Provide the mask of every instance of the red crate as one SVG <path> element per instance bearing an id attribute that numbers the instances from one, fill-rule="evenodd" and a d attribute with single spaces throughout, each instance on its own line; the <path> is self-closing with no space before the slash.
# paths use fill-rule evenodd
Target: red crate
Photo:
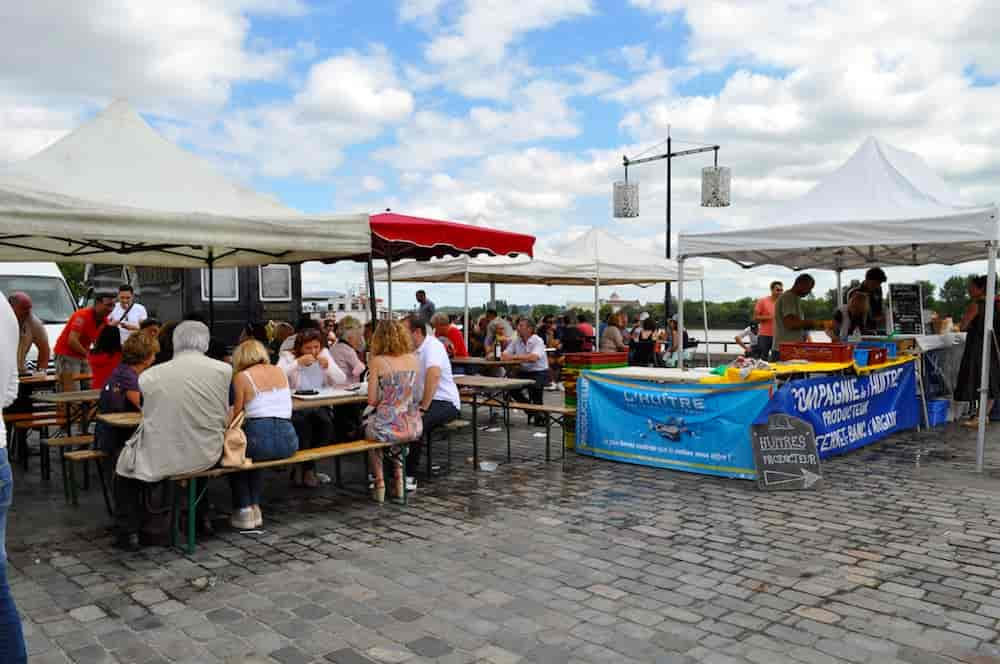
<path id="1" fill-rule="evenodd" d="M 888 349 L 884 348 L 870 347 L 867 346 L 863 347 L 859 347 L 855 349 L 855 354 L 862 352 L 867 352 L 867 362 L 862 366 L 873 366 L 886 363 L 888 359 Z"/>
<path id="2" fill-rule="evenodd" d="M 592 352 L 590 353 L 568 353 L 564 355 L 564 366 L 568 365 L 577 367 L 581 367 L 599 365 L 627 364 L 628 360 L 628 352 Z"/>
<path id="3" fill-rule="evenodd" d="M 853 362 L 853 344 L 801 342 L 799 343 L 781 343 L 778 348 L 781 361 L 803 359 L 813 362 L 846 363 Z"/>

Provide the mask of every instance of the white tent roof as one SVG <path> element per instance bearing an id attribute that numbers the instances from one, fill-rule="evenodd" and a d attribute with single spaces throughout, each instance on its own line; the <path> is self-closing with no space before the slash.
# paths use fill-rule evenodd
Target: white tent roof
<path id="1" fill-rule="evenodd" d="M 530 260 L 495 258 L 453 258 L 435 261 L 402 263 L 393 267 L 391 275 L 393 281 L 437 283 L 464 283 L 467 261 L 470 283 L 502 283 L 550 285 L 594 285 L 597 280 L 603 285 L 652 284 L 678 280 L 678 268 L 675 261 L 636 249 L 600 229 L 592 229 L 562 250 L 559 257 Z M 700 266 L 689 264 L 685 266 L 686 280 L 700 280 L 704 276 Z M 376 270 L 376 280 L 387 281 L 387 270 Z"/>
<path id="2" fill-rule="evenodd" d="M 790 201 L 748 228 L 729 232 L 680 234 L 678 255 L 726 258 L 746 267 L 768 264 L 785 266 L 796 270 L 810 268 L 843 269 L 859 268 L 874 264 L 890 265 L 951 264 L 986 258 L 986 242 L 999 239 L 996 205 L 978 206 L 966 202 L 917 155 L 869 138 L 843 165 L 799 199 Z"/>
<path id="3" fill-rule="evenodd" d="M 174 145 L 150 127 L 125 101 L 119 101 L 56 143 L 27 160 L 0 171 L 0 261 L 54 260 L 76 262 L 192 267 L 204 267 L 211 252 L 216 266 L 249 265 L 277 262 L 290 263 L 370 252 L 370 233 L 367 215 L 303 215 L 281 205 L 277 200 L 233 183 L 208 163 Z"/>

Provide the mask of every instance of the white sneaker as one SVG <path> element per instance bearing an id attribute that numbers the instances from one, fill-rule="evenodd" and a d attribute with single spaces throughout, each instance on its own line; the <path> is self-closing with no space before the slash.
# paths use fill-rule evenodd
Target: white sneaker
<path id="1" fill-rule="evenodd" d="M 254 511 L 250 506 L 239 510 L 231 515 L 230 519 L 230 523 L 233 528 L 241 531 L 254 529 L 256 521 Z"/>
<path id="2" fill-rule="evenodd" d="M 547 391 L 558 391 L 559 387 L 556 383 L 551 383 L 547 385 L 543 388 Z"/>
<path id="3" fill-rule="evenodd" d="M 408 492 L 416 491 L 417 487 L 417 483 L 415 478 L 407 475 L 406 482 L 406 488 Z"/>

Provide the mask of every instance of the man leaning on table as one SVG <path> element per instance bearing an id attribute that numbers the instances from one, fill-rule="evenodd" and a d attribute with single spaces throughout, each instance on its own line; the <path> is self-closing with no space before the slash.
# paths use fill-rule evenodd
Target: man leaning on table
<path id="1" fill-rule="evenodd" d="M 816 281 L 808 274 L 800 274 L 796 279 L 791 289 L 784 292 L 776 301 L 774 319 L 775 326 L 774 345 L 772 352 L 772 359 L 777 359 L 781 343 L 795 343 L 807 340 L 809 330 L 827 330 L 832 323 L 828 320 L 813 320 L 804 318 L 802 306 L 802 299 L 809 295 L 814 287 Z"/>
<path id="2" fill-rule="evenodd" d="M 548 362 L 545 343 L 535 332 L 535 323 L 529 319 L 523 318 L 518 322 L 516 338 L 508 345 L 507 349 L 503 354 L 503 359 L 521 361 L 518 377 L 533 380 L 534 384 L 526 389 L 531 404 L 543 405 L 543 393 L 548 377 Z M 544 426 L 546 423 L 544 415 L 531 420 L 537 425 Z"/>
<path id="3" fill-rule="evenodd" d="M 51 355 L 51 351 L 48 336 L 43 323 L 32 311 L 33 303 L 29 295 L 22 292 L 15 292 L 9 296 L 8 300 L 18 323 L 18 340 L 16 360 L 18 374 L 28 374 L 26 359 L 31 347 L 35 346 L 37 350 L 36 373 L 46 373 Z M 20 384 L 17 399 L 4 411 L 8 413 L 17 413 L 30 412 L 33 407 L 31 399 L 31 389 L 29 385 Z"/>
<path id="4" fill-rule="evenodd" d="M 95 296 L 94 305 L 76 311 L 66 324 L 54 347 L 55 355 L 55 369 L 59 391 L 75 391 L 80 389 L 79 379 L 74 379 L 76 375 L 89 373 L 88 355 L 92 346 L 106 322 L 106 318 L 112 309 L 116 297 L 109 293 L 100 293 Z"/>
<path id="5" fill-rule="evenodd" d="M 419 406 L 425 434 L 429 435 L 433 428 L 458 418 L 460 413 L 460 401 L 458 389 L 453 377 L 450 360 L 442 343 L 436 337 L 427 334 L 428 320 L 418 317 L 409 317 L 407 321 L 420 367 L 415 387 L 419 400 Z M 407 459 L 407 477 L 412 476 L 419 466 L 422 444 L 410 444 Z"/>

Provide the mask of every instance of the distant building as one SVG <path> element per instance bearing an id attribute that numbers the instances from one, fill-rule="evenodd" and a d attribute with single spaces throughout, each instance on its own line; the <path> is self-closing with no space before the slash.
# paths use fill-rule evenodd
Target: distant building
<path id="1" fill-rule="evenodd" d="M 351 288 L 347 293 L 334 291 L 310 294 L 302 297 L 302 312 L 320 320 L 330 318 L 338 321 L 348 316 L 352 317 L 366 324 L 370 317 L 370 301 L 366 288 L 362 287 Z M 376 302 L 377 315 L 380 320 L 388 317 L 388 311 L 380 297 Z"/>
<path id="2" fill-rule="evenodd" d="M 612 312 L 616 313 L 625 307 L 642 308 L 643 303 L 638 300 L 630 300 L 622 299 L 617 292 L 613 292 L 609 298 L 598 300 L 601 307 L 607 305 L 611 307 Z M 594 300 L 567 303 L 567 309 L 576 309 L 586 311 L 593 311 L 594 305 Z"/>

